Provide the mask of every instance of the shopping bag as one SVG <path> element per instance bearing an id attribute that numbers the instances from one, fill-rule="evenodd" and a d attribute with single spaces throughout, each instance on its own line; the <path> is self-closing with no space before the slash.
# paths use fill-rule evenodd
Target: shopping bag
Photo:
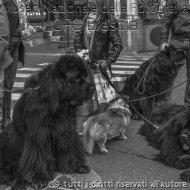
<path id="1" fill-rule="evenodd" d="M 105 78 L 104 78 L 100 72 L 93 74 L 96 89 L 97 95 L 98 104 L 103 103 L 108 103 L 115 98 L 116 98 L 116 94 L 115 91 L 113 87 L 109 85 Z"/>

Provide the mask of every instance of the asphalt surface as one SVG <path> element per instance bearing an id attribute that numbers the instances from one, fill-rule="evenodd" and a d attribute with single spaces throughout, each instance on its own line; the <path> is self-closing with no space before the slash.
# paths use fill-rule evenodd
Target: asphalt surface
<path id="1" fill-rule="evenodd" d="M 106 189 L 144 189 L 149 190 L 154 189 L 158 190 L 167 189 L 190 189 L 190 183 L 180 183 L 179 175 L 181 171 L 166 166 L 161 163 L 151 160 L 158 151 L 155 149 L 147 145 L 147 143 L 144 138 L 138 134 L 138 130 L 140 126 L 143 122 L 138 122 L 132 120 L 129 128 L 126 133 L 128 140 L 126 141 L 121 141 L 117 140 L 110 142 L 107 146 L 109 153 L 108 155 L 103 155 L 96 153 L 88 158 L 91 167 L 100 175 L 103 180 L 107 182 L 112 181 L 116 185 Z M 172 101 L 178 104 L 183 104 L 184 94 L 185 88 L 185 84 L 173 90 Z M 176 80 L 174 86 L 186 80 L 186 70 L 184 65 L 180 71 Z M 121 184 L 124 183 L 122 187 L 117 184 Z M 153 183 L 155 186 L 153 187 Z"/>
<path id="2" fill-rule="evenodd" d="M 100 186 L 109 189 L 144 189 L 149 190 L 153 189 L 157 190 L 168 189 L 190 189 L 190 184 L 186 183 L 182 183 L 179 178 L 180 171 L 166 166 L 161 163 L 152 160 L 154 156 L 158 151 L 147 145 L 147 143 L 144 138 L 137 133 L 140 126 L 143 122 L 141 121 L 133 121 L 132 119 L 130 126 L 126 131 L 127 141 L 117 140 L 112 141 L 107 143 L 108 154 L 100 154 L 97 150 L 92 156 L 87 156 L 88 164 L 101 178 Z M 46 48 L 42 48 L 31 51 L 29 50 L 26 51 L 26 63 L 25 67 L 37 67 L 42 68 L 42 63 L 48 63 L 53 61 L 59 54 L 56 53 L 64 54 L 64 50 L 58 49 L 54 49 L 50 47 Z M 178 104 L 183 104 L 185 85 L 183 85 L 173 91 L 172 101 Z M 185 65 L 181 69 L 175 82 L 175 84 L 178 84 L 186 79 L 186 74 Z M 26 80 L 26 77 L 17 77 L 16 81 L 19 85 Z M 49 48 L 51 52 L 57 54 L 56 56 L 47 55 Z M 126 60 L 128 56 L 123 54 L 120 58 L 125 57 Z M 35 68 L 34 70 L 29 71 L 30 74 L 36 72 Z M 143 54 L 142 58 L 143 60 L 143 56 L 150 56 L 150 54 Z M 13 100 L 13 106 L 16 101 L 18 97 Z M 21 68 L 21 65 L 18 67 Z M 131 54 L 129 57 L 131 58 Z"/>

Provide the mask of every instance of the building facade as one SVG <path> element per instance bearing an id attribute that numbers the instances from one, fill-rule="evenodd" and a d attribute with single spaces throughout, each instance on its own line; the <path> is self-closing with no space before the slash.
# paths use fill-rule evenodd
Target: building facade
<path id="1" fill-rule="evenodd" d="M 156 50 L 160 44 L 160 29 L 162 14 L 162 7 L 164 3 L 164 0 L 113 0 L 114 4 L 115 14 L 119 21 L 119 28 L 124 48 L 124 51 L 132 52 L 136 52 L 149 51 Z M 87 8 L 87 0 L 27 0 L 28 5 L 38 6 L 35 10 L 39 10 L 36 12 L 29 11 L 29 17 L 31 21 L 37 22 L 37 21 L 45 23 L 49 25 L 53 25 L 53 35 L 62 35 L 61 40 L 66 41 L 67 46 L 72 46 L 74 37 L 76 32 L 80 27 Z M 56 39 L 60 40 L 60 38 L 53 38 L 53 37 L 49 39 Z"/>

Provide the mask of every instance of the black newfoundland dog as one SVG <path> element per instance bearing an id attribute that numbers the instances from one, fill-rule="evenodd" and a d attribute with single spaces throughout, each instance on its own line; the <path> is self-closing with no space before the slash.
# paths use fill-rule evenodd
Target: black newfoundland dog
<path id="1" fill-rule="evenodd" d="M 177 51 L 174 46 L 170 46 L 164 51 L 160 51 L 153 57 L 147 61 L 142 64 L 133 75 L 130 75 L 127 79 L 123 89 L 122 89 L 121 93 L 129 96 L 129 100 L 134 100 L 143 98 L 151 96 L 162 92 L 172 88 L 175 79 L 179 70 L 182 65 L 180 62 L 184 59 L 185 56 L 184 51 Z M 170 98 L 171 92 L 167 92 L 158 96 L 138 101 L 130 102 L 130 108 L 133 113 L 133 119 L 135 115 L 134 110 L 132 106 L 134 106 L 136 110 L 145 116 L 149 116 L 149 115 L 152 110 L 154 104 L 159 102 L 166 101 Z"/>
<path id="2" fill-rule="evenodd" d="M 150 145 L 160 150 L 160 153 L 157 155 L 156 160 L 163 162 L 165 165 L 176 168 L 181 170 L 185 169 L 190 168 L 190 107 L 186 107 L 182 105 L 168 104 L 159 104 L 155 108 L 151 114 L 150 120 L 158 126 L 158 128 L 153 127 L 151 124 L 147 123 L 141 126 L 139 133 L 144 136 L 145 136 Z M 190 181 L 190 171 L 186 171 L 180 175 L 182 179 L 186 181 Z"/>
<path id="3" fill-rule="evenodd" d="M 71 173 L 75 172 L 82 173 L 87 173 L 91 170 L 86 164 L 82 143 L 79 136 L 76 131 L 76 107 L 86 100 L 92 97 L 93 90 L 91 85 L 86 81 L 87 73 L 87 69 L 84 62 L 80 57 L 73 55 L 66 55 L 61 57 L 58 61 L 53 64 L 51 64 L 34 76 L 25 82 L 25 89 L 38 87 L 38 89 L 34 90 L 30 93 L 24 93 L 14 107 L 12 123 L 0 134 L 0 183 L 15 186 L 28 183 L 28 184 L 35 183 L 35 185 L 47 185 L 47 182 L 52 179 L 54 173 L 57 172 Z"/>

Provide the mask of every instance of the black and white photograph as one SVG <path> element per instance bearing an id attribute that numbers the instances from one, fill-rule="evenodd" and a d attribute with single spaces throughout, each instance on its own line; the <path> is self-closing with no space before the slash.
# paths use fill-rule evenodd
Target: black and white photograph
<path id="1" fill-rule="evenodd" d="M 0 0 L 0 190 L 116 190 L 137 189 L 154 190 L 172 189 L 181 190 L 190 189 L 190 0 Z"/>

